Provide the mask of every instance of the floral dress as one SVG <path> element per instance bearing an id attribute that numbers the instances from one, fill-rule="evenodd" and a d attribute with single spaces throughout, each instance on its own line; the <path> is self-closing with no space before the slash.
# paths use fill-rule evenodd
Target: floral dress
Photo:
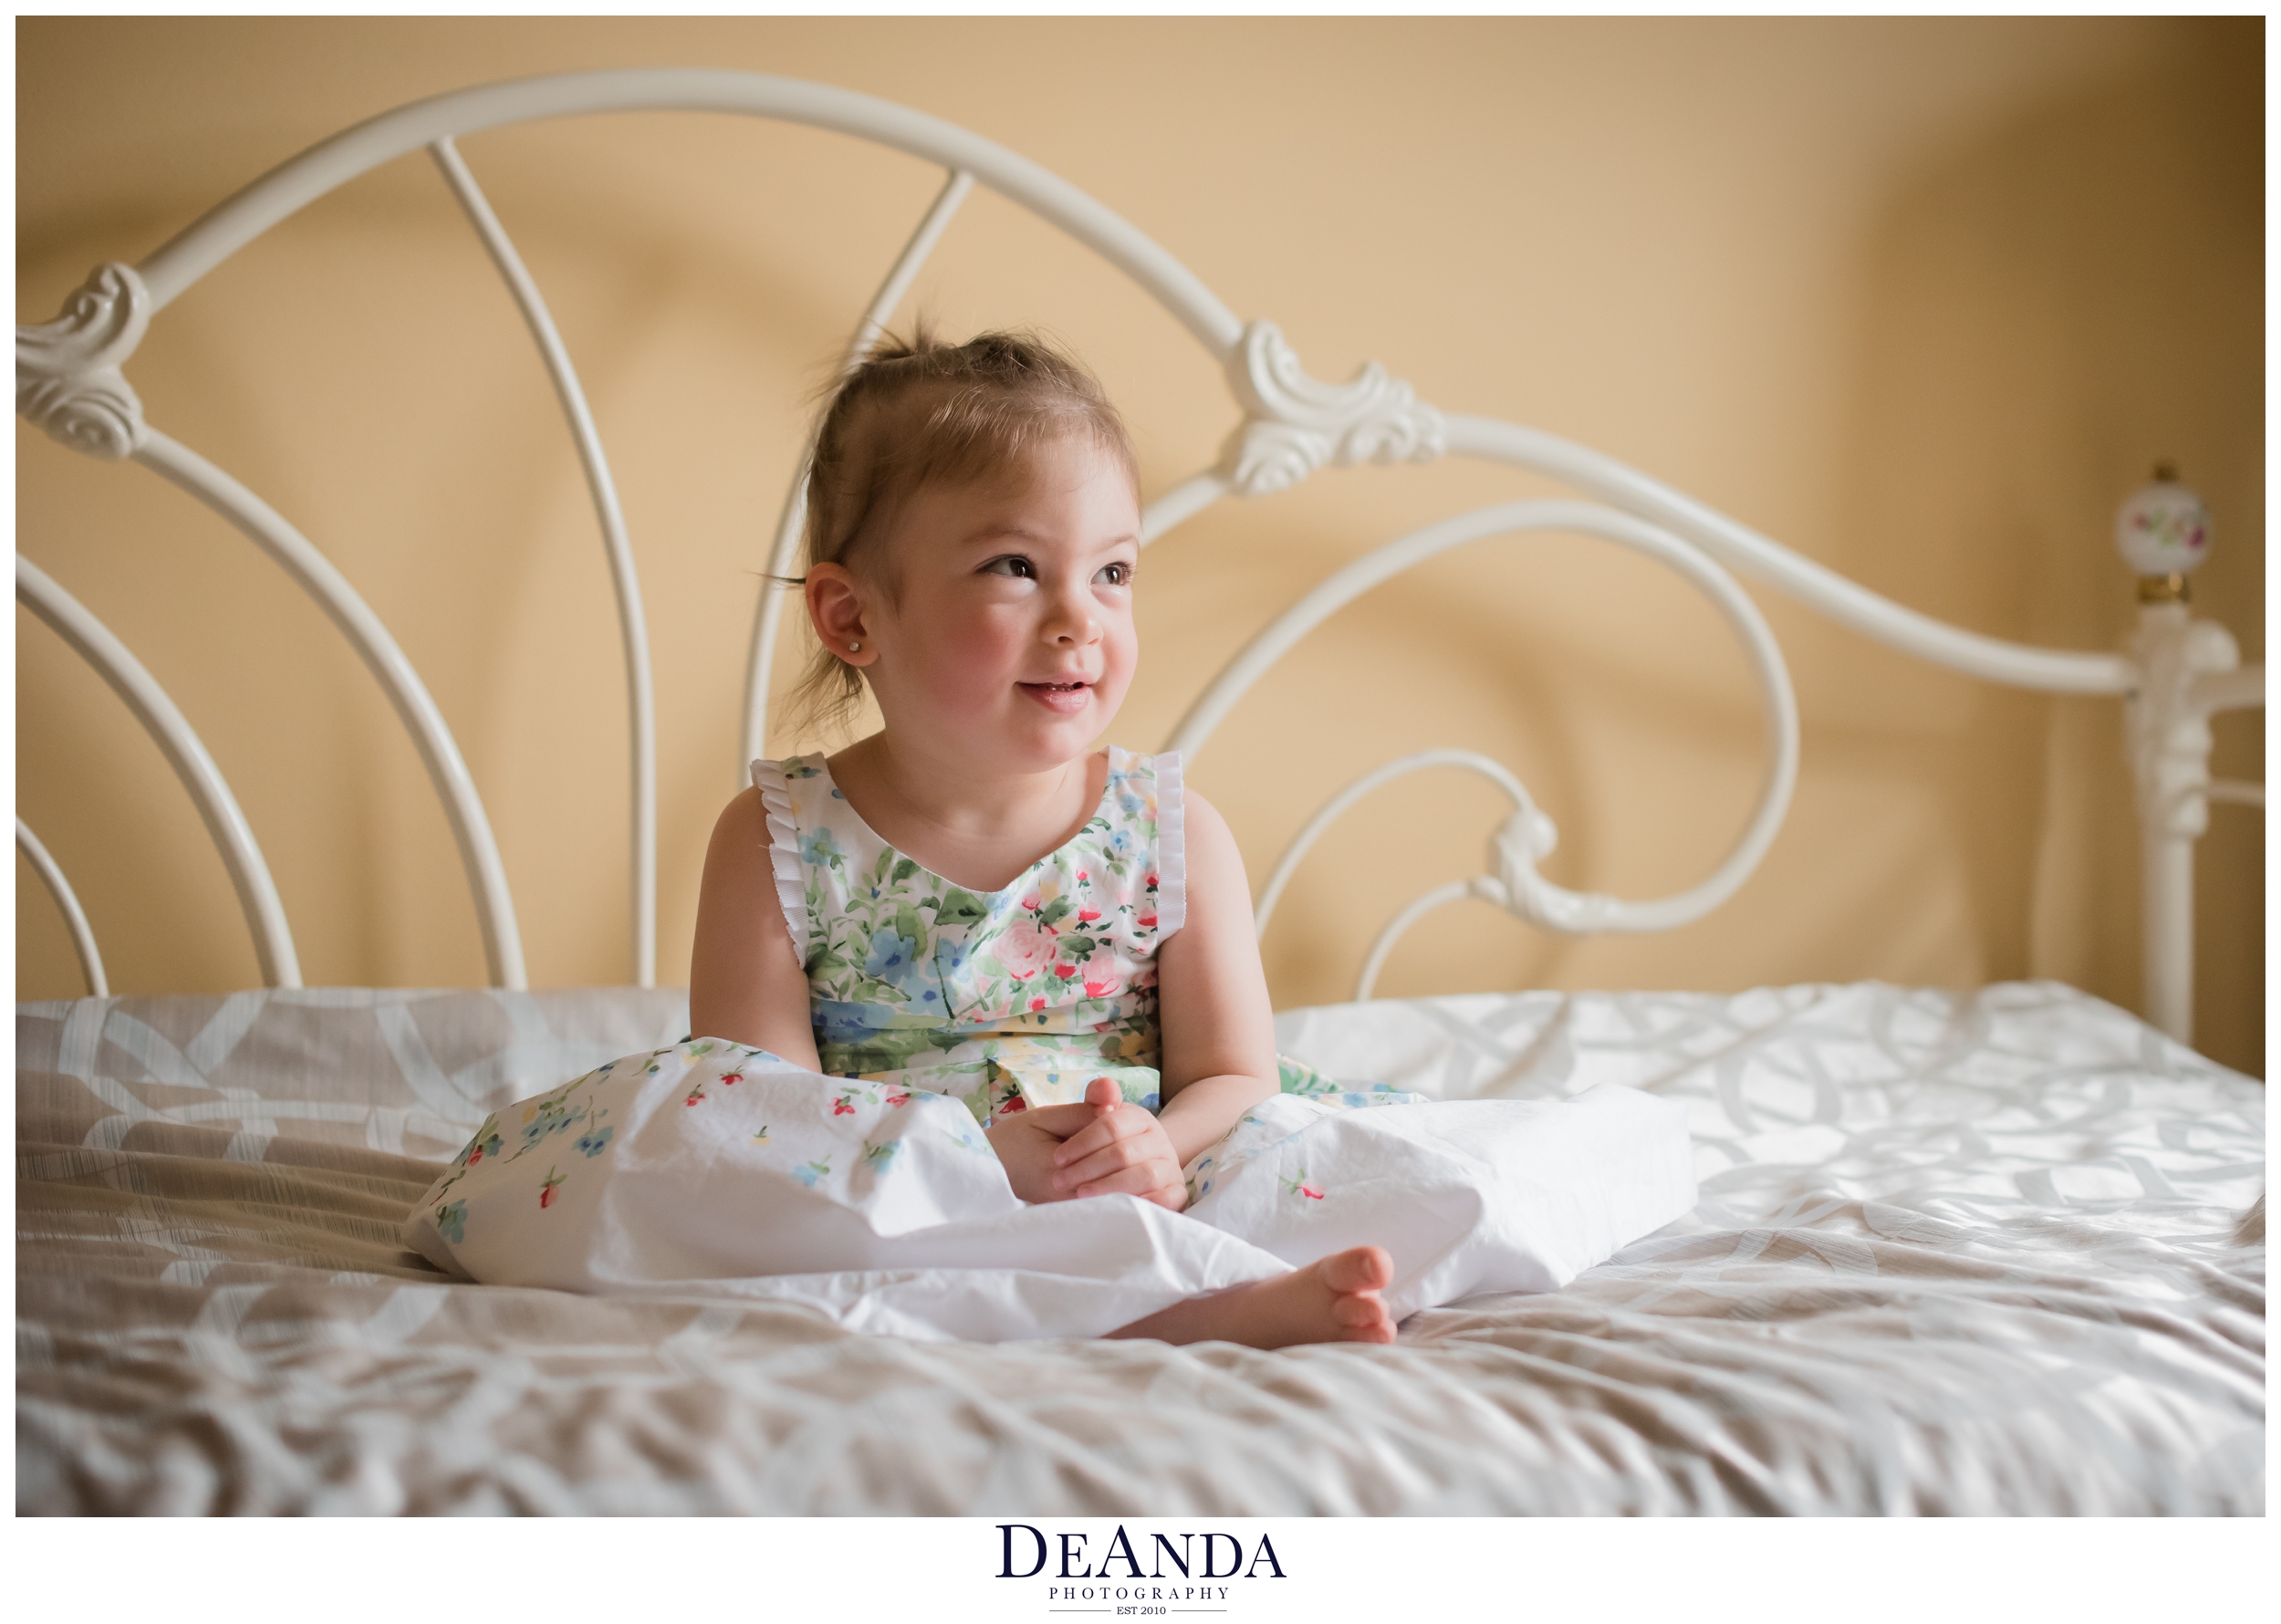
<path id="1" fill-rule="evenodd" d="M 1189 1161 L 1182 1212 L 1125 1196 L 1032 1205 L 1017 1200 L 980 1125 L 1025 1109 L 1078 1100 L 1096 1077 L 1152 1109 L 1159 1094 L 1156 952 L 1184 915 L 1180 758 L 1111 750 L 1102 796 L 1079 833 L 999 891 L 963 889 L 893 849 L 855 815 L 818 757 L 756 764 L 781 912 L 807 973 L 821 1076 L 766 1051 L 706 1036 L 618 1061 L 489 1116 L 404 1223 L 404 1242 L 453 1275 L 492 1283 L 626 1295 L 725 1294 L 807 1304 L 852 1329 L 984 1341 L 1102 1334 L 1193 1295 L 1264 1278 L 1357 1243 L 1386 1246 L 1397 1267 L 1385 1299 L 1397 1315 L 1481 1290 L 1549 1290 L 1694 1203 L 1684 1111 L 1642 1093 L 1605 1085 L 1574 1099 L 1434 1102 L 1377 1086 L 1342 1086 L 1285 1060 L 1281 1088 Z"/>
<path id="2" fill-rule="evenodd" d="M 1160 1088 L 1155 949 L 1182 923 L 1185 877 L 1179 756 L 1140 756 L 1111 746 L 1102 796 L 1083 828 L 999 891 L 980 892 L 955 884 L 899 852 L 865 824 L 833 782 L 821 755 L 753 765 L 766 808 L 778 902 L 807 976 L 820 1069 L 828 1075 L 953 1096 L 985 1123 L 1019 1109 L 1080 1100 L 1094 1077 L 1111 1078 L 1127 1099 L 1155 1109 Z"/>
<path id="3" fill-rule="evenodd" d="M 822 755 L 752 765 L 766 811 L 777 899 L 808 980 L 820 1069 L 827 1074 L 955 1097 L 984 1125 L 1022 1109 L 1080 1101 L 1093 1078 L 1112 1079 L 1127 1099 L 1154 1111 L 1161 1101 L 1156 950 L 1184 921 L 1183 797 L 1179 754 L 1140 755 L 1110 745 L 1105 784 L 1093 815 L 1074 838 L 996 892 L 975 892 L 941 877 L 895 849 L 865 824 L 833 782 Z M 1342 1088 L 1298 1061 L 1279 1059 L 1281 1090 L 1333 1108 L 1415 1099 L 1378 1086 L 1366 1093 Z"/>

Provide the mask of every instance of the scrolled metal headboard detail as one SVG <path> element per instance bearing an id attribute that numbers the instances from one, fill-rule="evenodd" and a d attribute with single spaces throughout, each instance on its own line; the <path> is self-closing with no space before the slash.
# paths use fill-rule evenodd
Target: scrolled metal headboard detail
<path id="1" fill-rule="evenodd" d="M 630 719 L 631 961 L 640 985 L 655 983 L 656 782 L 653 684 L 639 578 L 605 453 L 571 360 L 539 290 L 454 143 L 459 136 L 536 120 L 624 110 L 685 110 L 780 120 L 852 135 L 943 166 L 945 182 L 872 298 L 845 358 L 851 366 L 874 344 L 974 185 L 989 187 L 1097 252 L 1161 303 L 1220 364 L 1239 414 L 1213 465 L 1173 484 L 1142 515 L 1144 546 L 1225 497 L 1266 498 L 1329 468 L 1474 457 L 1552 477 L 1593 501 L 1505 503 L 1442 521 L 1381 547 L 1323 580 L 1241 649 L 1174 729 L 1172 746 L 1195 752 L 1268 666 L 1343 604 L 1441 551 L 1496 536 L 1559 529 L 1629 547 L 1676 570 L 1710 599 L 1742 640 L 1763 699 L 1769 759 L 1755 811 L 1718 869 L 1690 890 L 1644 903 L 1566 890 L 1536 872 L 1558 832 L 1510 769 L 1470 751 L 1424 751 L 1380 766 L 1343 788 L 1308 820 L 1269 875 L 1256 911 L 1264 932 L 1299 861 L 1329 823 L 1373 789 L 1418 770 L 1468 769 L 1498 783 L 1515 808 L 1489 837 L 1484 874 L 1432 890 L 1401 910 L 1375 942 L 1357 987 L 1367 997 L 1396 939 L 1425 911 L 1467 896 L 1492 902 L 1542 928 L 1568 932 L 1668 930 L 1715 909 L 1750 877 L 1779 829 L 1798 771 L 1797 708 L 1779 648 L 1736 575 L 1778 589 L 1844 626 L 1917 658 L 1993 682 L 2049 692 L 2123 697 L 2144 842 L 2146 1015 L 2175 1037 L 2192 1039 L 2192 854 L 2213 801 L 2263 806 L 2263 787 L 2211 779 L 2209 715 L 2263 703 L 2263 668 L 2243 667 L 2231 636 L 2186 610 L 2182 580 L 2208 551 L 2209 519 L 2184 487 L 2161 483 L 2126 504 L 2119 541 L 2146 581 L 2139 629 L 2126 652 L 2052 651 L 1986 637 L 1896 604 L 1610 457 L 1519 424 L 1442 411 L 1374 362 L 1344 384 L 1313 379 L 1272 321 L 1241 321 L 1184 266 L 1126 221 L 1032 161 L 937 118 L 845 89 L 769 76 L 695 69 L 637 69 L 557 76 L 483 86 L 409 104 L 344 130 L 259 177 L 140 262 L 99 265 L 55 322 L 17 329 L 17 412 L 77 451 L 147 466 L 220 513 L 281 565 L 347 635 L 398 710 L 439 793 L 466 869 L 495 985 L 526 984 L 516 914 L 489 821 L 449 727 L 395 640 L 321 551 L 248 488 L 149 424 L 123 370 L 156 314 L 234 253 L 307 204 L 389 160 L 425 147 L 500 273 L 543 357 L 580 457 L 617 598 Z M 271 985 L 298 984 L 289 931 L 249 828 L 186 720 L 121 644 L 21 557 L 17 594 L 97 665 L 161 744 L 224 850 Z M 780 601 L 763 589 L 749 646 L 735 771 L 765 750 Z M 19 819 L 18 842 L 65 911 L 92 987 L 103 989 L 100 956 L 63 871 Z M 777 526 L 768 573 L 789 574 L 801 529 L 804 456 Z"/>

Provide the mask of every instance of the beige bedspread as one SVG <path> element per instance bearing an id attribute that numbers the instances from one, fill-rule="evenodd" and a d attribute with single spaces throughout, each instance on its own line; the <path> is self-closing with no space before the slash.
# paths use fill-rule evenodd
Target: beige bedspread
<path id="1" fill-rule="evenodd" d="M 1258 1351 L 1140 1344 L 926 1345 L 849 1336 L 800 1309 L 703 1301 L 629 1303 L 449 1283 L 397 1242 L 400 1219 L 487 1108 L 682 1032 L 677 994 L 315 992 L 46 1004 L 19 1010 L 18 1507 L 21 1512 L 637 1512 L 1160 1514 L 2261 1512 L 2263 1503 L 2263 1091 L 2090 998 L 2050 984 L 2007 984 L 1966 996 L 1863 984 L 1742 994 L 1473 996 L 1294 1012 L 1278 1024 L 1283 1046 L 1333 1072 L 1453 1096 L 1561 1096 L 1607 1079 L 1654 1089 L 1690 1106 L 1704 1197 L 1694 1214 L 1551 1296 L 1488 1298 L 1414 1317 L 1394 1347 Z"/>

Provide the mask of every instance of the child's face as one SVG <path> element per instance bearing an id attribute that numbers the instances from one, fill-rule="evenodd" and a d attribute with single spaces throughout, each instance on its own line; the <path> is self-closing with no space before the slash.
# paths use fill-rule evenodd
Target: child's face
<path id="1" fill-rule="evenodd" d="M 1138 653 L 1130 599 L 1140 522 L 1135 493 L 1121 463 L 1080 434 L 1040 446 L 1021 477 L 980 486 L 921 489 L 900 505 L 878 556 L 899 587 L 893 602 L 876 588 L 862 593 L 876 657 L 868 672 L 890 729 L 904 738 L 957 753 L 961 760 L 1005 771 L 1040 771 L 1078 756 L 1109 727 L 1130 685 Z"/>

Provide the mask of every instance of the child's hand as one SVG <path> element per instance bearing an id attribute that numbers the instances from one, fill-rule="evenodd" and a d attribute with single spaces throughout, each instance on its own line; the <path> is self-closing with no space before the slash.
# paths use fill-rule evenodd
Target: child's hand
<path id="1" fill-rule="evenodd" d="M 999 1119 L 985 1130 L 987 1139 L 1001 1163 L 1015 1195 L 1025 1202 L 1036 1203 L 1069 1199 L 1068 1193 L 1055 1189 L 1056 1155 L 1065 1140 L 1089 1125 L 1098 1114 L 1088 1105 L 1069 1105 L 1029 1109 Z"/>
<path id="2" fill-rule="evenodd" d="M 1186 1188 L 1180 1161 L 1172 1140 L 1155 1117 L 1141 1107 L 1124 1102 L 1114 1082 L 1098 1077 L 1088 1088 L 1085 1106 L 1095 1113 L 1095 1119 L 1067 1138 L 1053 1153 L 1052 1189 L 1065 1196 L 1083 1197 L 1128 1192 L 1177 1212 L 1185 1205 Z"/>

